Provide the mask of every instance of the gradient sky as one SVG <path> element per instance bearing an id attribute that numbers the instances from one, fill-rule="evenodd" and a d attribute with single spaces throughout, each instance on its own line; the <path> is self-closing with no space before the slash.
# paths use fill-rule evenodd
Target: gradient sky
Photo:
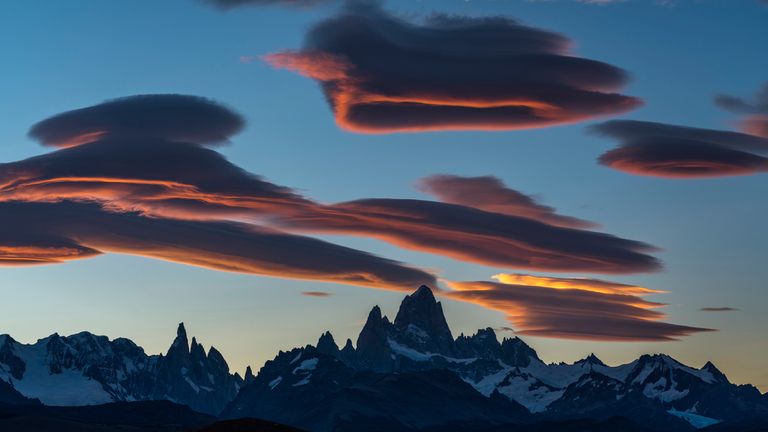
<path id="1" fill-rule="evenodd" d="M 335 124 L 320 87 L 312 80 L 268 65 L 258 57 L 300 47 L 307 28 L 335 11 L 335 4 L 310 8 L 249 7 L 220 11 L 193 0 L 71 1 L 35 2 L 12 0 L 0 4 L 0 46 L 5 60 L 0 75 L 0 162 L 12 162 L 49 151 L 27 136 L 30 125 L 55 114 L 121 96 L 152 93 L 178 93 L 209 97 L 239 112 L 248 122 L 245 130 L 219 151 L 234 163 L 277 184 L 289 186 L 314 199 L 328 203 L 368 197 L 427 198 L 414 184 L 427 175 L 496 176 L 513 189 L 532 195 L 566 215 L 597 222 L 601 231 L 659 246 L 664 268 L 661 272 L 625 276 L 519 271 L 563 277 L 596 277 L 670 292 L 646 298 L 667 303 L 668 322 L 719 329 L 669 342 L 599 342 L 525 336 L 545 361 L 574 361 L 593 352 L 610 365 L 626 362 L 645 352 L 664 352 L 698 368 L 710 359 L 733 380 L 768 390 L 768 371 L 765 366 L 768 295 L 766 174 L 691 180 L 675 180 L 631 175 L 596 164 L 597 157 L 617 144 L 585 129 L 605 119 L 533 130 L 497 132 L 441 132 L 370 135 L 345 132 Z M 84 330 L 113 337 L 129 337 L 152 354 L 167 350 L 179 321 L 207 347 L 213 343 L 237 372 L 249 365 L 258 368 L 280 350 L 315 342 L 323 330 L 330 330 L 338 342 L 356 337 L 370 308 L 377 303 L 392 318 L 404 293 L 325 283 L 227 273 L 144 258 L 111 254 L 58 265 L 0 269 L 0 289 L 4 291 L 0 331 L 27 343 L 55 332 L 69 334 Z M 629 70 L 632 80 L 621 93 L 644 99 L 645 106 L 615 118 L 651 121 L 713 129 L 734 129 L 739 117 L 713 105 L 713 96 L 723 93 L 749 97 L 768 80 L 768 56 L 763 55 L 768 34 L 768 8 L 756 1 L 682 0 L 675 2 L 631 0 L 603 6 L 570 1 L 469 0 L 388 0 L 386 9 L 409 17 L 438 12 L 471 16 L 508 15 L 529 25 L 560 33 L 575 41 L 575 54 Z M 372 239 L 327 235 L 322 238 L 433 271 L 449 281 L 488 280 L 491 275 L 519 269 L 485 266 L 407 250 Z M 443 303 L 454 335 L 510 325 L 501 313 L 444 298 Z M 704 312 L 702 307 L 733 307 L 732 312 Z M 302 296 L 306 290 L 332 293 L 327 297 Z"/>

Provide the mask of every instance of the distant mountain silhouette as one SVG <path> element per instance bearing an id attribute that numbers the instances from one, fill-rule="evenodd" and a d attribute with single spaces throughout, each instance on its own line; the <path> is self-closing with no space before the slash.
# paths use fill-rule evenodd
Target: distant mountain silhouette
<path id="1" fill-rule="evenodd" d="M 442 307 L 429 288 L 423 286 L 403 300 L 394 322 L 383 316 L 378 305 L 372 309 L 357 339 L 356 347 L 348 340 L 341 350 L 329 332 L 323 333 L 317 344 L 281 353 L 261 369 L 252 382 L 246 385 L 222 413 L 225 418 L 248 416 L 270 419 L 314 431 L 370 430 L 375 425 L 386 425 L 386 430 L 430 430 L 451 425 L 452 430 L 464 425 L 470 430 L 492 429 L 501 424 L 573 421 L 587 417 L 594 420 L 597 428 L 618 415 L 650 430 L 683 431 L 752 418 L 768 417 L 766 398 L 754 386 L 733 384 L 709 361 L 700 369 L 687 366 L 665 355 L 645 355 L 628 364 L 610 367 L 593 355 L 572 364 L 545 364 L 531 347 L 518 338 L 504 338 L 500 343 L 492 329 L 482 329 L 472 336 L 461 335 L 454 339 L 444 317 Z"/>
<path id="2" fill-rule="evenodd" d="M 70 423 L 95 424 L 104 419 L 129 421 L 124 407 L 135 406 L 142 416 L 168 422 L 191 422 L 181 430 L 193 430 L 213 422 L 214 417 L 182 410 L 172 401 L 225 420 L 205 430 L 262 430 L 291 431 L 290 427 L 314 432 L 415 431 L 600 431 L 711 431 L 716 432 L 757 431 L 768 426 L 768 396 L 749 385 L 735 385 L 709 361 L 700 368 L 689 367 L 664 354 L 645 355 L 625 365 L 608 366 L 593 354 L 572 364 L 546 364 L 520 337 L 498 339 L 492 328 L 480 329 L 473 335 L 452 336 L 441 306 L 429 288 L 423 286 L 404 299 L 393 323 L 376 306 L 371 310 L 355 344 L 348 339 L 340 349 L 330 332 L 323 332 L 315 346 L 310 345 L 279 353 L 255 374 L 249 367 L 244 376 L 230 373 L 225 359 L 213 347 L 206 352 L 194 337 L 190 342 L 182 324 L 166 355 L 149 355 L 128 339 L 111 340 L 85 332 L 65 337 L 55 334 L 32 345 L 20 344 L 7 335 L 0 336 L 0 403 L 11 408 L 0 427 L 15 422 L 36 426 L 30 430 L 73 430 Z M 173 407 L 164 420 L 154 412 L 163 403 Z M 53 407 L 49 405 L 96 405 L 101 407 Z M 122 404 L 97 405 L 114 401 L 127 401 Z"/>
<path id="3" fill-rule="evenodd" d="M 44 404 L 58 406 L 71 406 L 101 404 L 122 401 L 167 400 L 187 405 L 200 412 L 217 414 L 234 398 L 244 381 L 238 374 L 231 374 L 223 356 L 212 346 L 207 353 L 194 337 L 189 343 L 184 325 L 179 324 L 177 335 L 166 355 L 146 355 L 143 349 L 128 339 L 120 338 L 112 340 L 86 332 L 64 337 L 54 334 L 29 345 L 20 344 L 8 335 L 0 335 L 0 402 L 19 396 L 37 399 Z"/>

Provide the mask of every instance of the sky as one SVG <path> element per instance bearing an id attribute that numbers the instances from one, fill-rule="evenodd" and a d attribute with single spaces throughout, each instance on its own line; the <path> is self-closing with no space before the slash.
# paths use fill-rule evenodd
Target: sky
<path id="1" fill-rule="evenodd" d="M 5 60 L 0 76 L 0 262 L 0 289 L 4 290 L 0 330 L 27 344 L 52 333 L 69 334 L 84 330 L 113 337 L 129 337 L 151 354 L 167 350 L 179 321 L 206 346 L 216 345 L 236 372 L 261 365 L 282 350 L 314 342 L 328 329 L 340 344 L 356 337 L 370 308 L 377 304 L 392 318 L 402 297 L 424 280 L 442 288 L 441 300 L 454 336 L 493 326 L 502 337 L 519 333 L 547 362 L 575 361 L 593 352 L 609 365 L 629 362 L 641 354 L 663 352 L 696 367 L 711 359 L 735 383 L 752 383 L 767 392 L 768 324 L 766 194 L 768 92 L 759 93 L 768 80 L 768 57 L 761 55 L 768 36 L 768 7 L 757 1 L 692 0 L 608 2 L 488 0 L 400 0 L 349 6 L 331 0 L 315 5 L 248 5 L 226 8 L 195 0 L 34 2 L 11 0 L 0 4 L 0 43 Z M 115 179 L 152 177 L 158 174 L 208 194 L 173 208 L 186 189 L 135 181 L 115 193 Z M 83 255 L 57 263 L 18 266 L 19 254 L 47 253 L 59 247 Z M 105 100 L 147 94 L 191 95 L 205 98 L 141 98 L 103 105 Z M 588 278 L 569 291 L 548 278 Z M 393 44 L 413 51 L 394 49 L 376 39 L 376 29 L 392 36 Z M 219 161 L 198 172 L 186 169 L 191 160 Z M 97 132 L 90 142 L 71 144 L 80 132 Z M 234 196 L 236 204 L 209 205 L 211 200 Z M 537 275 L 511 282 L 498 274 Z M 255 193 L 270 197 L 240 208 Z M 519 104 L 535 108 L 517 116 Z M 622 284 L 602 286 L 592 278 Z"/>

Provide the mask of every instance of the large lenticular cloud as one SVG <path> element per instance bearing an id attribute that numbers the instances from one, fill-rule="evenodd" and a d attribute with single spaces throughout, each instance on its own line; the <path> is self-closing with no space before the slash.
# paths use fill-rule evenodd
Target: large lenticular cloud
<path id="1" fill-rule="evenodd" d="M 453 299 L 476 304 L 502 312 L 513 325 L 517 334 L 567 339 L 613 341 L 670 341 L 699 332 L 713 331 L 709 329 L 679 325 L 661 321 L 666 315 L 656 310 L 665 304 L 648 301 L 641 297 L 648 292 L 639 292 L 625 285 L 601 281 L 565 279 L 561 281 L 557 278 L 524 275 L 531 284 L 521 283 L 527 280 L 519 275 L 497 275 L 498 282 L 449 282 L 454 291 L 446 291 L 441 294 Z M 620 287 L 628 287 L 627 292 Z M 605 287 L 614 287 L 606 291 Z"/>
<path id="2" fill-rule="evenodd" d="M 275 185 L 232 164 L 216 152 L 201 146 L 221 142 L 244 126 L 240 116 L 204 98 L 176 95 L 147 95 L 120 99 L 64 113 L 38 123 L 29 134 L 45 144 L 64 147 L 54 152 L 12 163 L 0 164 L 0 265 L 50 264 L 91 257 L 105 252 L 137 255 L 218 270 L 340 283 L 388 289 L 410 289 L 419 283 L 435 283 L 434 275 L 384 258 L 307 237 L 282 232 L 254 224 L 263 214 L 272 217 L 315 204 L 287 188 Z"/>
<path id="3" fill-rule="evenodd" d="M 46 144 L 62 147 L 48 153 L 16 162 L 0 164 L 0 265 L 13 266 L 60 263 L 110 253 L 128 254 L 223 271 L 338 283 L 383 289 L 410 289 L 421 284 L 436 285 L 436 277 L 431 273 L 361 251 L 296 234 L 305 232 L 343 234 L 380 239 L 407 248 L 480 264 L 512 268 L 599 273 L 631 273 L 660 269 L 651 245 L 585 229 L 590 223 L 564 215 L 491 177 L 432 176 L 421 180 L 420 187 L 444 202 L 401 199 L 368 199 L 325 205 L 243 170 L 203 144 L 223 141 L 242 126 L 239 116 L 206 99 L 174 95 L 152 95 L 122 99 L 58 115 L 35 126 L 31 134 Z M 593 279 L 558 279 L 519 274 L 499 275 L 500 284 L 453 283 L 449 297 L 506 312 L 521 332 L 552 337 L 609 340 L 667 340 L 704 330 L 660 322 L 664 315 L 652 310 L 660 304 L 645 301 L 640 296 L 658 292 L 647 288 Z"/>
<path id="4" fill-rule="evenodd" d="M 426 272 L 406 267 L 399 263 L 362 252 L 315 239 L 278 232 L 255 226 L 225 222 L 202 222 L 146 217 L 138 214 L 109 212 L 94 204 L 68 202 L 50 203 L 0 202 L 0 264 L 37 263 L 50 263 L 90 257 L 100 252 L 120 253 L 147 257 L 218 270 L 339 283 L 380 288 L 411 289 L 416 283 L 434 283 L 434 278 Z M 35 239 L 30 245 L 12 240 L 23 236 Z"/>
<path id="5" fill-rule="evenodd" d="M 348 4 L 339 15 L 321 22 L 308 35 L 301 51 L 287 51 L 265 57 L 272 65 L 293 70 L 320 82 L 340 127 L 351 131 L 369 133 L 411 132 L 444 130 L 506 130 L 536 128 L 571 123 L 628 111 L 640 105 L 639 99 L 618 94 L 627 79 L 624 71 L 608 64 L 575 56 L 570 49 L 570 40 L 558 34 L 524 25 L 505 17 L 481 18 L 435 15 L 418 22 L 411 22 L 384 12 L 377 3 L 359 1 Z"/>
<path id="6" fill-rule="evenodd" d="M 661 263 L 649 254 L 654 248 L 647 244 L 593 231 L 561 227 L 524 217 L 495 213 L 456 204 L 410 199 L 364 199 L 315 208 L 304 215 L 282 218 L 281 222 L 287 229 L 320 233 L 346 234 L 376 238 L 404 248 L 447 256 L 458 260 L 493 266 L 523 269 L 621 274 L 654 271 L 660 269 Z"/>
<path id="7" fill-rule="evenodd" d="M 594 126 L 592 130 L 599 134 L 619 140 L 620 146 L 601 155 L 598 160 L 602 164 L 618 170 L 639 175 L 672 178 L 697 178 L 755 174 L 768 171 L 768 159 L 761 154 L 768 154 L 768 139 L 759 136 L 736 132 L 687 127 L 650 122 L 623 120 L 614 120 Z"/>
<path id="8" fill-rule="evenodd" d="M 222 132 L 221 118 L 235 118 L 224 115 L 206 120 L 184 114 L 210 108 L 227 110 L 201 98 L 173 96 L 179 110 L 164 112 L 163 117 L 175 119 L 169 126 L 161 124 L 162 118 L 149 118 L 146 125 L 136 120 L 143 117 L 131 114 L 136 130 L 124 127 L 124 109 L 116 109 L 113 102 L 95 106 L 58 115 L 37 125 L 35 131 L 66 140 L 89 129 L 72 125 L 92 124 L 95 117 L 110 132 L 101 137 L 21 161 L 0 165 L 0 202 L 18 202 L 60 205 L 75 203 L 99 205 L 106 213 L 134 215 L 120 220 L 133 221 L 139 216 L 159 220 L 210 223 L 239 223 L 258 231 L 267 226 L 288 232 L 329 233 L 376 238 L 406 248 L 481 264 L 506 268 L 601 273 L 628 273 L 652 271 L 660 268 L 660 263 L 648 253 L 654 249 L 646 244 L 584 229 L 589 223 L 561 214 L 491 177 L 434 176 L 421 180 L 421 187 L 446 202 L 398 199 L 366 199 L 336 204 L 322 204 L 245 171 L 225 159 L 220 154 L 193 141 L 173 141 L 172 136 L 198 137 L 208 135 L 203 127 L 208 123 L 213 131 Z M 15 262 L 57 262 L 106 251 L 120 251 L 114 242 L 105 247 L 92 238 L 88 244 L 70 241 L 75 238 L 65 232 L 55 232 L 57 242 L 49 257 L 13 255 Z M 131 113 L 145 104 L 151 109 L 168 100 L 169 96 L 144 96 L 120 99 L 131 104 Z M 195 136 L 184 134 L 178 126 L 194 120 Z M 34 247 L 40 252 L 38 243 L 20 245 L 16 240 L 13 247 Z M 299 271 L 291 271 L 286 276 L 304 277 Z M 181 262 L 195 263 L 187 253 Z M 128 253 L 140 254 L 142 248 L 132 248 Z M 388 275 L 378 275 L 378 280 L 388 281 Z M 222 266 L 202 263 L 213 269 Z M 433 277 L 422 271 L 423 279 Z M 405 273 L 415 270 L 402 266 Z"/>

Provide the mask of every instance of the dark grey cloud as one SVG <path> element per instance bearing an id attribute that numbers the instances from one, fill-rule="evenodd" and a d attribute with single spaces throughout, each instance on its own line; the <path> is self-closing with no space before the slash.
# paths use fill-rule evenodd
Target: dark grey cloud
<path id="1" fill-rule="evenodd" d="M 736 311 L 740 310 L 735 308 L 729 307 L 704 307 L 700 309 L 701 311 L 710 312 L 724 312 Z"/>
<path id="2" fill-rule="evenodd" d="M 324 206 L 303 214 L 282 218 L 278 222 L 287 229 L 309 232 L 345 234 L 377 238 L 405 248 L 447 256 L 458 260 L 500 267 L 555 271 L 568 271 L 616 274 L 654 271 L 661 268 L 660 262 L 648 253 L 656 249 L 647 244 L 598 232 L 557 226 L 529 218 L 490 212 L 456 204 L 410 199 L 365 199 Z"/>
<path id="3" fill-rule="evenodd" d="M 174 141 L 168 129 L 159 125 L 159 119 L 148 119 L 151 127 L 135 124 L 141 134 L 114 127 L 110 134 L 22 161 L 0 164 L 0 202 L 16 202 L 54 206 L 96 205 L 115 220 L 123 213 L 127 224 L 139 216 L 171 225 L 175 223 L 226 224 L 237 222 L 262 233 L 265 225 L 291 232 L 337 233 L 381 239 L 402 247 L 438 254 L 460 260 L 502 267 L 559 271 L 578 271 L 600 273 L 630 273 L 657 270 L 661 265 L 650 253 L 655 249 L 646 244 L 580 228 L 585 222 L 559 215 L 554 209 L 537 203 L 530 197 L 508 188 L 492 177 L 468 178 L 445 176 L 428 180 L 430 191 L 449 202 L 391 199 L 366 199 L 331 205 L 322 204 L 245 171 L 228 161 L 218 153 L 197 143 Z M 118 249 L 114 241 L 106 248 L 92 239 L 86 244 L 66 230 L 45 235 L 46 244 L 55 245 L 52 256 L 44 259 L 36 241 L 25 245 L 34 248 L 25 259 L 18 242 L 7 242 L 8 258 L 54 262 Z M 123 124 L 113 102 L 90 108 L 86 118 L 110 119 L 109 124 Z M 70 121 L 44 123 L 47 135 L 63 137 L 72 130 Z M 143 102 L 151 108 L 158 106 L 154 96 L 127 99 L 135 111 Z M 180 113 L 188 112 L 181 101 L 197 106 L 198 98 L 174 98 Z M 469 191 L 456 194 L 457 182 Z M 431 282 L 435 278 L 426 272 L 417 271 Z M 157 258 L 180 255 L 175 250 Z M 372 275 L 371 279 L 389 280 L 383 275 Z M 202 266 L 221 268 L 222 263 L 206 264 Z M 208 132 L 197 130 L 196 135 L 205 136 Z M 213 121 L 211 128 L 218 131 L 219 125 Z M 300 271 L 285 272 L 300 277 Z"/>
<path id="4" fill-rule="evenodd" d="M 195 96 L 171 94 L 157 94 L 155 95 L 141 95 L 115 99 L 96 105 L 65 112 L 46 119 L 33 126 L 29 132 L 30 136 L 45 145 L 61 147 L 70 147 L 107 138 L 145 138 L 150 137 L 182 142 L 189 142 L 203 144 L 222 144 L 244 127 L 244 120 L 236 113 L 210 100 Z"/>
<path id="5" fill-rule="evenodd" d="M 466 177 L 442 174 L 425 177 L 418 182 L 419 189 L 436 197 L 443 202 L 463 205 L 497 213 L 526 217 L 546 222 L 553 225 L 577 228 L 595 227 L 594 223 L 567 216 L 557 214 L 554 208 L 538 203 L 533 197 L 508 187 L 499 179 L 492 176 Z"/>
<path id="6" fill-rule="evenodd" d="M 421 283 L 435 284 L 435 278 L 429 273 L 363 252 L 315 239 L 285 233 L 249 224 L 239 224 L 230 222 L 194 221 L 148 217 L 136 213 L 110 212 L 95 204 L 63 201 L 56 203 L 0 202 L 0 264 L 13 265 L 20 263 L 50 263 L 94 256 L 99 253 L 118 253 L 147 257 L 218 270 L 288 278 L 294 278 L 382 288 L 410 290 Z"/>
<path id="7" fill-rule="evenodd" d="M 768 171 L 768 158 L 761 156 L 760 153 L 768 153 L 768 139 L 758 136 L 737 132 L 688 127 L 651 122 L 623 120 L 615 120 L 593 126 L 591 130 L 601 135 L 619 140 L 620 146 L 601 155 L 598 160 L 601 164 L 633 174 L 673 178 L 694 178 L 753 174 Z"/>
<path id="8" fill-rule="evenodd" d="M 613 341 L 672 341 L 695 333 L 712 331 L 712 329 L 687 326 L 664 322 L 664 314 L 656 310 L 665 304 L 647 301 L 637 294 L 622 294 L 601 292 L 584 289 L 570 289 L 541 285 L 522 285 L 493 282 L 449 282 L 454 291 L 447 291 L 442 294 L 456 300 L 473 303 L 504 313 L 518 334 L 567 339 Z"/>
<path id="9" fill-rule="evenodd" d="M 571 123 L 628 111 L 640 105 L 640 100 L 617 93 L 628 79 L 623 70 L 602 62 L 578 57 L 571 52 L 569 39 L 556 33 L 528 26 L 506 17 L 477 18 L 435 14 L 416 23 L 383 11 L 377 1 L 349 2 L 339 14 L 316 25 L 307 35 L 302 49 L 271 55 L 265 59 L 275 66 L 290 69 L 316 80 L 321 84 L 339 125 L 347 130 L 368 133 L 409 132 L 440 130 L 499 130 L 524 129 Z"/>

